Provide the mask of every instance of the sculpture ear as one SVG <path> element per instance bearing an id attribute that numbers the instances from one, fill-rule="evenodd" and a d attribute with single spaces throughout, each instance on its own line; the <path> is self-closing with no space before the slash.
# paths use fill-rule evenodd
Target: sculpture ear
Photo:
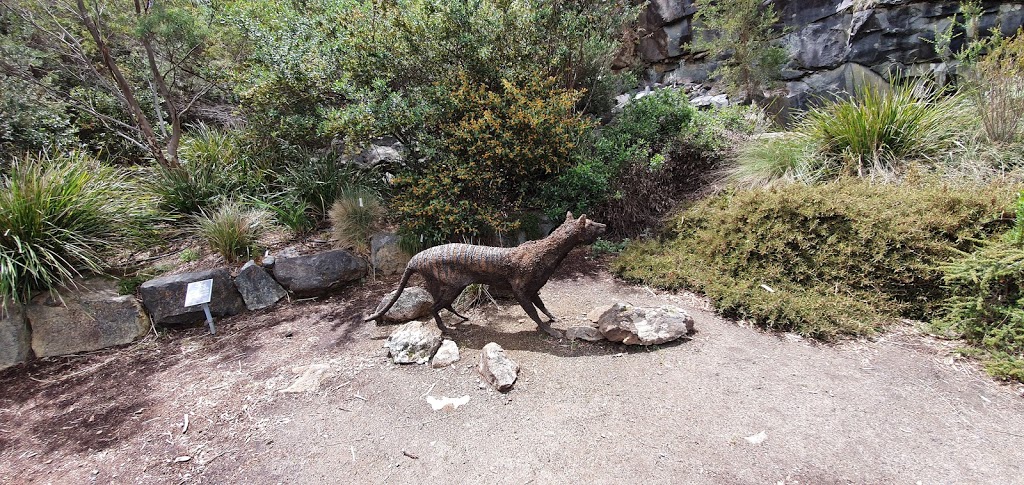
<path id="1" fill-rule="evenodd" d="M 574 219 L 574 217 L 571 211 L 567 211 L 566 216 L 566 221 L 570 221 L 570 220 Z"/>
<path id="2" fill-rule="evenodd" d="M 586 214 L 583 214 L 579 217 L 578 222 L 585 222 L 586 220 Z"/>

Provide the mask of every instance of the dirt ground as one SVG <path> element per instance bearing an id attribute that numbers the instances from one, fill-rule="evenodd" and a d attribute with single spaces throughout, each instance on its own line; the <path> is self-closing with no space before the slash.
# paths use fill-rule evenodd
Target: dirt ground
<path id="1" fill-rule="evenodd" d="M 669 294 L 623 284 L 578 251 L 541 293 L 548 307 L 562 320 L 554 325 L 563 329 L 598 305 L 622 300 L 639 305 L 673 304 L 685 308 L 695 319 L 697 332 L 692 339 L 650 348 L 557 340 L 540 333 L 516 304 L 476 307 L 455 334 L 463 359 L 449 368 L 391 364 L 380 347 L 392 328 L 363 323 L 359 317 L 393 287 L 394 279 L 371 281 L 326 299 L 282 303 L 272 310 L 220 320 L 218 336 L 207 336 L 202 327 L 166 331 L 127 347 L 76 356 L 46 359 L 0 372 L 0 483 L 443 483 L 569 483 L 1024 483 L 1024 400 L 1021 387 L 997 383 L 952 352 L 954 344 L 925 337 L 907 323 L 873 339 L 826 346 L 784 334 L 771 334 L 716 316 L 702 299 L 686 294 Z M 513 391 L 502 395 L 482 385 L 474 369 L 482 346 L 493 340 L 523 367 Z M 311 363 L 328 366 L 318 389 L 301 393 L 282 393 Z M 426 397 L 469 397 L 469 403 L 454 410 L 432 411 Z"/>

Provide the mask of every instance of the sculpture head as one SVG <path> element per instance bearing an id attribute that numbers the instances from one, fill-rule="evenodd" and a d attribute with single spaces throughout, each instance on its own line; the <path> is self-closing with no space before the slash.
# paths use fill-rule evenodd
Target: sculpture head
<path id="1" fill-rule="evenodd" d="M 565 221 L 561 227 L 565 227 L 578 235 L 581 244 L 590 244 L 596 241 L 599 236 L 605 233 L 606 229 L 606 225 L 587 219 L 586 215 L 582 214 L 577 220 L 571 212 L 567 212 Z"/>

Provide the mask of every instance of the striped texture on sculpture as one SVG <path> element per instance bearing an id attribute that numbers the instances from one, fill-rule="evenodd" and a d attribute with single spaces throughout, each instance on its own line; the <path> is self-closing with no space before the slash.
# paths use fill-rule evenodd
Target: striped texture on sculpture
<path id="1" fill-rule="evenodd" d="M 605 230 L 605 225 L 588 220 L 584 214 L 577 219 L 568 212 L 565 221 L 546 238 L 525 243 L 513 248 L 504 248 L 463 244 L 447 244 L 430 248 L 415 255 L 408 264 L 395 295 L 379 312 L 366 318 L 365 321 L 380 320 L 398 299 L 413 274 L 420 274 L 434 302 L 430 311 L 441 331 L 449 330 L 440 319 L 439 310 L 446 309 L 464 320 L 468 319 L 455 311 L 451 304 L 469 284 L 486 284 L 511 291 L 526 313 L 536 322 L 540 329 L 559 338 L 562 334 L 540 319 L 537 308 L 553 321 L 555 317 L 546 309 L 538 293 L 565 257 L 576 245 L 593 243 Z"/>

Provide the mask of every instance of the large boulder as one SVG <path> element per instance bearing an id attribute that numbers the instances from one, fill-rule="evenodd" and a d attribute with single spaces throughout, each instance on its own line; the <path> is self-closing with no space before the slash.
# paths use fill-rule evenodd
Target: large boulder
<path id="1" fill-rule="evenodd" d="M 399 274 L 403 273 L 405 268 L 411 258 L 412 257 L 399 247 L 399 238 L 396 234 L 388 233 L 379 233 L 371 236 L 371 264 L 376 273 L 384 275 Z"/>
<path id="2" fill-rule="evenodd" d="M 0 310 L 0 370 L 28 360 L 32 357 L 31 346 L 31 335 L 22 305 L 8 301 Z"/>
<path id="3" fill-rule="evenodd" d="M 591 312 L 589 317 L 598 327 L 607 340 L 632 345 L 655 345 L 679 339 L 692 333 L 694 324 L 692 317 L 680 308 L 667 306 L 655 307 L 635 307 L 621 302 L 604 307 L 600 307 Z"/>
<path id="4" fill-rule="evenodd" d="M 416 363 L 421 364 L 428 362 L 440 346 L 442 342 L 442 336 L 440 330 L 434 324 L 427 325 L 420 321 L 412 321 L 395 329 L 386 341 L 385 346 L 394 362 L 400 364 Z"/>
<path id="5" fill-rule="evenodd" d="M 234 280 L 236 286 L 243 299 L 248 310 L 253 311 L 269 307 L 281 299 L 287 296 L 287 291 L 263 269 L 252 261 L 248 261 L 242 268 Z"/>
<path id="6" fill-rule="evenodd" d="M 405 288 L 399 298 L 383 317 L 383 320 L 388 323 L 402 323 L 417 319 L 425 316 L 430 315 L 430 309 L 433 304 L 433 299 L 427 290 L 417 286 Z M 396 290 L 386 294 L 375 310 L 374 314 L 381 310 L 394 296 Z"/>
<path id="7" fill-rule="evenodd" d="M 477 370 L 480 375 L 492 386 L 500 392 L 507 392 L 512 388 L 517 378 L 520 368 L 519 364 L 514 361 L 505 354 L 504 350 L 499 344 L 492 342 L 485 345 L 481 352 Z"/>
<path id="8" fill-rule="evenodd" d="M 208 279 L 213 279 L 212 297 L 209 306 L 212 314 L 218 317 L 238 314 L 245 310 L 245 303 L 235 286 L 227 269 L 223 267 L 204 271 L 165 276 L 145 282 L 140 287 L 140 292 L 144 306 L 156 324 L 166 325 L 173 324 L 187 324 L 205 321 L 205 315 L 200 305 L 184 307 L 187 284 Z"/>
<path id="9" fill-rule="evenodd" d="M 299 296 L 314 296 L 326 294 L 353 281 L 357 281 L 367 274 L 367 265 L 362 259 L 345 250 L 332 250 L 316 254 L 294 257 L 279 257 L 275 263 L 274 277 L 283 287 Z"/>
<path id="10" fill-rule="evenodd" d="M 132 295 L 118 295 L 115 284 L 109 280 L 91 279 L 77 284 L 75 288 L 66 288 L 59 291 L 58 295 L 42 294 L 24 308 L 31 327 L 32 349 L 37 357 L 54 356 L 96 350 L 112 346 L 127 344 L 147 334 L 150 329 L 150 322 L 138 301 Z"/>

